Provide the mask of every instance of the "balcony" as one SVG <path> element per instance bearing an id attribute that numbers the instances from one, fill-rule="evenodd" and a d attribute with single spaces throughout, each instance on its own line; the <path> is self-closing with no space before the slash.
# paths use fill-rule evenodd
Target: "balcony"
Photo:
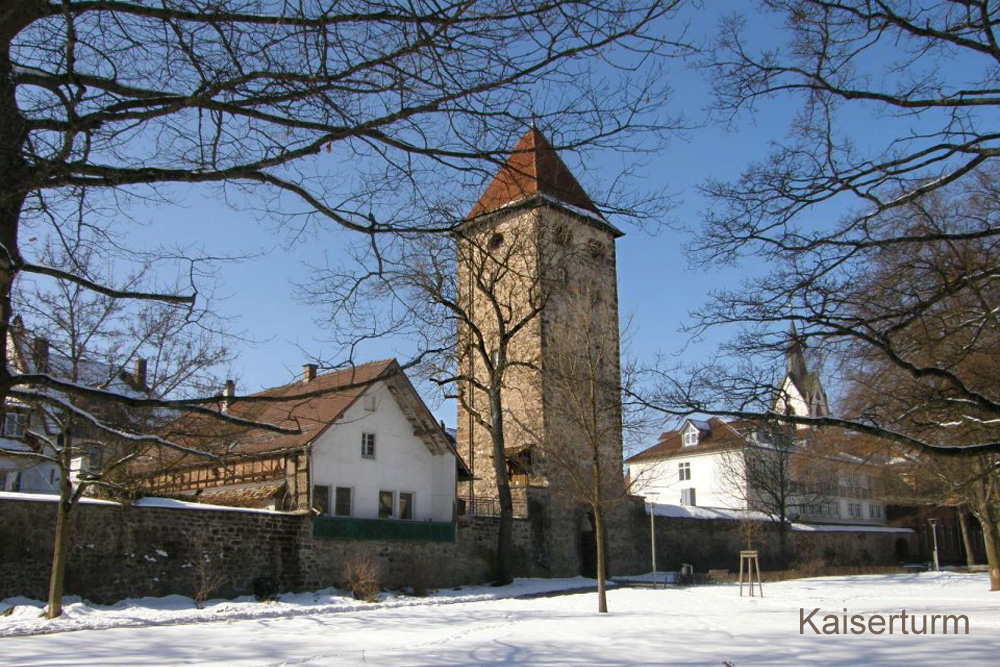
<path id="1" fill-rule="evenodd" d="M 327 539 L 404 541 L 455 542 L 455 523 L 440 522 L 401 521 L 378 519 L 363 519 L 322 516 L 312 517 L 313 533 L 314 538 Z"/>

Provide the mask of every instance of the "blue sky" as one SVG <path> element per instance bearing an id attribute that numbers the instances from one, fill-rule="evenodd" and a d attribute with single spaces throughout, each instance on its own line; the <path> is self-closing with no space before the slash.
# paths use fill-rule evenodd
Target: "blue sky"
<path id="1" fill-rule="evenodd" d="M 618 242 L 618 269 L 621 318 L 632 322 L 631 354 L 648 361 L 659 355 L 675 355 L 678 360 L 693 360 L 711 353 L 724 333 L 694 346 L 679 329 L 688 319 L 688 313 L 704 305 L 712 289 L 735 286 L 741 278 L 767 269 L 751 261 L 738 268 L 692 268 L 683 250 L 708 203 L 696 189 L 706 178 L 735 179 L 750 162 L 766 157 L 770 142 L 784 139 L 799 101 L 785 98 L 763 106 L 754 118 L 742 118 L 730 128 L 705 116 L 709 86 L 700 73 L 677 61 L 668 74 L 674 93 L 668 114 L 683 114 L 695 128 L 673 137 L 662 151 L 644 159 L 644 167 L 632 185 L 653 190 L 664 188 L 677 194 L 677 206 L 666 216 L 670 226 L 653 235 L 612 219 L 627 232 Z M 253 259 L 221 265 L 217 276 L 219 292 L 218 311 L 237 330 L 258 342 L 238 347 L 238 359 L 231 370 L 242 394 L 284 383 L 296 377 L 310 357 L 330 358 L 329 332 L 314 323 L 317 307 L 295 301 L 292 285 L 309 280 L 309 266 L 340 262 L 344 246 L 351 238 L 346 231 L 314 231 L 295 237 L 286 230 L 276 230 L 274 223 L 234 209 L 204 191 L 176 190 L 176 206 L 136 206 L 127 212 L 143 225 L 125 226 L 131 236 L 123 242 L 136 246 L 161 243 L 198 246 L 217 254 L 256 255 Z M 582 184 L 598 190 L 618 174 L 627 155 L 596 151 L 587 154 L 587 173 L 580 173 Z M 692 11 L 691 35 L 708 35 L 721 14 L 737 8 L 751 10 L 741 2 L 713 2 Z M 412 350 L 404 339 L 363 348 L 361 356 L 369 359 L 396 355 L 404 357 Z M 763 45 L 779 36 L 758 17 L 751 26 Z M 447 404 L 432 405 L 437 415 L 450 425 L 455 423 L 454 407 Z M 851 131 L 862 134 L 870 120 L 861 115 L 851 119 Z M 562 155 L 571 168 L 580 166 L 579 156 Z"/>
<path id="2" fill-rule="evenodd" d="M 314 323 L 317 307 L 294 300 L 293 285 L 309 280 L 309 266 L 340 262 L 345 244 L 353 239 L 346 231 L 312 231 L 298 237 L 251 213 L 235 210 L 210 192 L 177 188 L 172 193 L 177 205 L 149 206 L 138 204 L 126 211 L 138 225 L 124 226 L 130 236 L 123 242 L 134 247 L 161 244 L 200 247 L 213 254 L 254 255 L 250 259 L 218 266 L 216 309 L 233 327 L 255 342 L 237 346 L 238 358 L 231 371 L 242 394 L 291 381 L 311 357 L 331 358 L 328 332 Z M 678 331 L 690 311 L 701 307 L 713 287 L 733 284 L 749 268 L 708 270 L 690 268 L 682 248 L 699 222 L 699 213 L 707 205 L 695 188 L 708 177 L 735 178 L 748 161 L 765 156 L 768 139 L 784 136 L 792 108 L 785 114 L 778 108 L 754 121 L 744 121 L 731 130 L 713 122 L 671 138 L 664 151 L 642 158 L 645 165 L 632 184 L 634 188 L 654 190 L 664 187 L 677 194 L 678 203 L 663 222 L 670 222 L 654 235 L 613 219 L 627 233 L 617 244 L 621 320 L 631 319 L 631 354 L 649 361 L 659 353 L 686 358 L 710 352 L 712 345 L 688 346 L 688 336 Z M 704 124 L 709 87 L 701 75 L 677 61 L 669 73 L 675 93 L 667 114 L 682 113 L 691 124 Z M 598 191 L 618 174 L 630 156 L 609 151 L 588 153 L 585 171 L 577 155 L 561 155 L 586 186 Z M 362 359 L 408 355 L 413 349 L 406 340 L 374 344 L 362 349 Z M 431 404 L 437 416 L 451 426 L 456 421 L 452 404 Z M 698 14 L 695 28 L 711 26 L 719 10 Z"/>

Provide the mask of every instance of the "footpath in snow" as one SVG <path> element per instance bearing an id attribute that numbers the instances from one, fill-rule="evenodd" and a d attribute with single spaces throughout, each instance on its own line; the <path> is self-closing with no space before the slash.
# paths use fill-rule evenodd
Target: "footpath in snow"
<path id="1" fill-rule="evenodd" d="M 391 597 L 377 604 L 358 603 L 329 592 L 283 597 L 279 603 L 215 602 L 204 610 L 190 609 L 191 601 L 180 598 L 124 602 L 109 608 L 71 604 L 67 619 L 54 622 L 68 630 L 90 624 L 95 630 L 0 638 L 0 665 L 59 667 L 214 665 L 230 667 L 314 667 L 376 665 L 383 667 L 454 667 L 467 665 L 568 667 L 583 666 L 660 667 L 667 665 L 706 667 L 917 667 L 945 665 L 984 667 L 1000 664 L 1000 595 L 989 592 L 986 574 L 924 573 L 816 578 L 764 584 L 765 597 L 741 597 L 735 584 L 650 589 L 618 587 L 609 591 L 610 614 L 596 614 L 596 596 L 593 592 L 544 597 L 513 597 L 556 589 L 576 589 L 587 580 L 521 581 L 510 587 L 443 591 L 426 598 Z M 823 616 L 857 615 L 866 619 L 891 615 L 960 615 L 968 619 L 968 633 L 904 634 L 900 632 L 819 634 L 802 625 L 801 616 L 817 609 L 816 625 L 824 626 Z M 33 617 L 40 609 L 19 603 L 10 616 L 0 618 L 0 630 L 36 633 L 49 623 Z M 224 622 L 203 622 L 211 616 Z"/>

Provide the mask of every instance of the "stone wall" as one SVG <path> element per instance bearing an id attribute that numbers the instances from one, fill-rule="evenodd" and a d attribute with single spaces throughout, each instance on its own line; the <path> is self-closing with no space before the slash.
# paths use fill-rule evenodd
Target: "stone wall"
<path id="1" fill-rule="evenodd" d="M 119 506 L 112 504 L 82 504 L 72 511 L 65 593 L 105 604 L 124 598 L 173 594 L 194 595 L 200 561 L 208 573 L 224 571 L 226 580 L 211 596 L 228 597 L 252 593 L 255 577 L 275 577 L 281 591 L 312 590 L 340 584 L 341 567 L 345 559 L 361 555 L 371 555 L 381 566 L 384 585 L 395 588 L 420 576 L 431 587 L 447 587 L 488 581 L 496 547 L 497 519 L 463 517 L 458 523 L 455 543 L 335 540 L 313 537 L 310 518 L 298 515 L 240 511 Z M 43 600 L 47 595 L 56 509 L 55 503 L 4 499 L 0 501 L 0 599 L 17 595 Z M 527 520 L 516 520 L 514 530 L 516 575 L 539 576 L 533 560 L 531 527 Z"/>
<path id="2" fill-rule="evenodd" d="M 72 511 L 65 593 L 106 604 L 123 598 L 177 594 L 194 596 L 200 562 L 207 573 L 225 572 L 225 581 L 211 597 L 229 597 L 252 593 L 255 577 L 274 577 L 281 591 L 313 590 L 340 584 L 342 564 L 349 558 L 365 555 L 379 563 L 386 588 L 418 583 L 434 588 L 487 582 L 495 559 L 498 518 L 462 517 L 458 522 L 455 542 L 373 541 L 313 538 L 311 518 L 298 515 L 244 511 L 121 506 L 112 504 L 82 504 Z M 0 599 L 19 595 L 43 600 L 47 595 L 56 503 L 2 499 L 0 503 Z M 743 543 L 739 522 L 656 517 L 656 538 L 659 570 L 675 570 L 687 562 L 701 573 L 710 569 L 736 570 Z M 793 532 L 789 533 L 792 564 L 823 562 L 828 565 L 896 565 L 898 540 L 905 540 L 911 553 L 917 553 L 915 533 L 843 532 Z M 618 505 L 610 514 L 608 568 L 611 576 L 649 572 L 649 521 L 639 501 Z M 580 537 L 575 533 L 564 542 L 554 539 L 540 498 L 533 498 L 531 518 L 514 520 L 514 560 L 516 576 L 550 576 L 553 547 L 578 553 Z M 761 565 L 766 571 L 778 563 L 777 533 L 772 524 L 763 524 L 755 545 L 761 552 Z"/>
<path id="3" fill-rule="evenodd" d="M 693 565 L 696 572 L 705 572 L 711 569 L 739 570 L 739 551 L 747 547 L 739 521 L 657 517 L 655 524 L 658 568 L 662 570 L 679 570 L 682 563 Z M 916 553 L 917 537 L 914 533 L 860 531 L 788 531 L 789 568 L 809 564 L 833 566 L 884 566 L 900 564 L 897 555 L 897 541 L 904 540 L 910 553 Z M 759 522 L 753 544 L 760 554 L 762 570 L 778 569 L 781 562 L 778 531 L 775 523 Z M 645 536 L 645 569 L 649 571 L 649 516 L 642 516 L 646 523 Z"/>

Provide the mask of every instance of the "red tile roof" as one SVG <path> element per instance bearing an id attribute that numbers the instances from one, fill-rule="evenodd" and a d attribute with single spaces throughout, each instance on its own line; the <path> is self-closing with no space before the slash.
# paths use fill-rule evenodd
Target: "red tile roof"
<path id="1" fill-rule="evenodd" d="M 298 449 L 304 447 L 341 416 L 346 409 L 374 382 L 401 372 L 394 358 L 367 363 L 320 375 L 308 383 L 299 381 L 244 397 L 236 397 L 226 412 L 231 416 L 286 428 L 298 428 L 299 433 L 283 434 L 255 427 L 242 426 L 222 421 L 207 415 L 185 414 L 174 422 L 160 434 L 170 441 L 221 456 L 247 456 Z M 191 455 L 179 456 L 175 450 L 164 450 L 152 456 L 162 461 L 137 463 L 137 468 L 146 469 L 206 462 L 205 458 Z"/>
<path id="2" fill-rule="evenodd" d="M 206 504 L 234 507 L 257 508 L 267 508 L 279 498 L 286 490 L 286 486 L 284 482 L 238 488 L 229 486 L 203 489 L 198 495 L 184 499 Z"/>
<path id="3" fill-rule="evenodd" d="M 697 454 L 723 450 L 744 445 L 746 441 L 739 431 L 749 426 L 748 422 L 744 420 L 726 422 L 714 417 L 707 421 L 710 428 L 709 432 L 703 436 L 697 445 L 683 447 L 681 435 L 683 428 L 666 432 L 661 435 L 657 444 L 628 458 L 624 463 L 633 463 L 654 460 L 668 459 L 676 456 Z"/>
<path id="4" fill-rule="evenodd" d="M 521 138 L 504 164 L 468 215 L 468 219 L 494 211 L 511 204 L 539 195 L 543 195 L 574 207 L 580 208 L 602 217 L 599 210 L 559 157 L 553 147 L 539 130 L 532 128 Z"/>

